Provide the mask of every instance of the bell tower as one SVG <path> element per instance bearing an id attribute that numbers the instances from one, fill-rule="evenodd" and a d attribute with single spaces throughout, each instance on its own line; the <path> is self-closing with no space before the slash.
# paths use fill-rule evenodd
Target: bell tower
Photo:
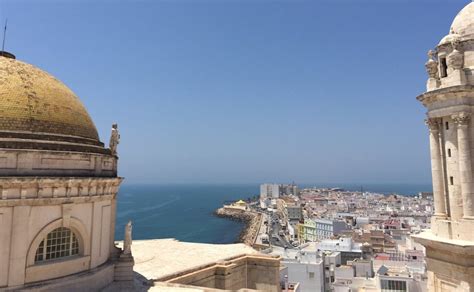
<path id="1" fill-rule="evenodd" d="M 474 125 L 474 3 L 470 2 L 454 19 L 449 34 L 442 39 L 435 49 L 429 51 L 426 69 L 429 76 L 427 83 L 427 91 L 416 98 L 428 109 L 426 122 L 429 132 L 433 189 L 435 213 L 431 221 L 431 229 L 416 236 L 415 240 L 425 246 L 428 269 L 428 291 L 474 291 Z"/>

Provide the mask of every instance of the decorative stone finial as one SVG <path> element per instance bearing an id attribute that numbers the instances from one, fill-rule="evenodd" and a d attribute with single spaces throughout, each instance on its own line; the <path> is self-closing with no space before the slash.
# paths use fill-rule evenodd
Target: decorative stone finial
<path id="1" fill-rule="evenodd" d="M 123 250 L 123 254 L 128 255 L 132 254 L 131 253 L 132 237 L 132 222 L 130 221 L 126 224 L 125 229 L 124 239 Z"/>
<path id="2" fill-rule="evenodd" d="M 434 50 L 429 50 L 428 53 L 429 60 L 425 63 L 425 66 L 428 74 L 430 78 L 438 79 L 438 63 L 436 60 L 436 51 Z"/>
<path id="3" fill-rule="evenodd" d="M 117 147 L 119 143 L 120 139 L 120 135 L 118 131 L 118 126 L 116 123 L 112 125 L 111 137 L 110 138 L 109 147 L 111 151 L 112 155 L 117 155 Z"/>
<path id="4" fill-rule="evenodd" d="M 460 113 L 453 115 L 452 118 L 454 121 L 458 126 L 463 125 L 468 125 L 469 122 L 471 117 L 471 113 L 467 112 L 460 112 Z"/>

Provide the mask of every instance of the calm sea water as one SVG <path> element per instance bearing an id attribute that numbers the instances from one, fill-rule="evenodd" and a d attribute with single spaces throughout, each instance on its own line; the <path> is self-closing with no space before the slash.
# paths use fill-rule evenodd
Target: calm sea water
<path id="1" fill-rule="evenodd" d="M 120 190 L 118 199 L 116 233 L 117 240 L 123 239 L 123 228 L 128 220 L 133 220 L 133 239 L 174 238 L 182 241 L 212 243 L 232 243 L 236 241 L 243 226 L 241 223 L 213 216 L 213 211 L 222 206 L 223 202 L 249 198 L 259 193 L 259 184 L 238 185 L 132 185 L 124 184 Z M 383 193 L 397 193 L 407 195 L 412 195 L 422 191 L 431 191 L 431 185 L 366 184 L 362 186 L 364 190 Z M 313 184 L 322 187 L 339 187 L 351 190 L 361 190 L 361 184 Z"/>

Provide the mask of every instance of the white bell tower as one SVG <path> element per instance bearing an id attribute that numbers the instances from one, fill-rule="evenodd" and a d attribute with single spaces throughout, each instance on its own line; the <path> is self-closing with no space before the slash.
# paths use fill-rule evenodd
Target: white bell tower
<path id="1" fill-rule="evenodd" d="M 415 236 L 415 240 L 426 247 L 428 271 L 428 291 L 474 291 L 474 143 L 474 3 L 470 2 L 455 18 L 448 35 L 442 39 L 435 49 L 429 52 L 429 61 L 425 64 L 428 74 L 427 91 L 416 98 L 428 109 L 426 123 L 429 129 L 434 203 L 435 213 L 431 221 L 431 230 Z"/>

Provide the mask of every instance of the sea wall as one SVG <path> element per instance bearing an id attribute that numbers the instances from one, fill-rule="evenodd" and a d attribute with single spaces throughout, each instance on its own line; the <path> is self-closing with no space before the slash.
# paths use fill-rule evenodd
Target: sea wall
<path id="1" fill-rule="evenodd" d="M 224 208 L 220 208 L 215 211 L 215 215 L 219 217 L 226 218 L 237 221 L 245 223 L 245 227 L 242 231 L 239 236 L 239 242 L 244 243 L 251 246 L 255 243 L 262 221 L 262 214 L 255 212 L 251 211 L 247 211 L 236 209 Z"/>

